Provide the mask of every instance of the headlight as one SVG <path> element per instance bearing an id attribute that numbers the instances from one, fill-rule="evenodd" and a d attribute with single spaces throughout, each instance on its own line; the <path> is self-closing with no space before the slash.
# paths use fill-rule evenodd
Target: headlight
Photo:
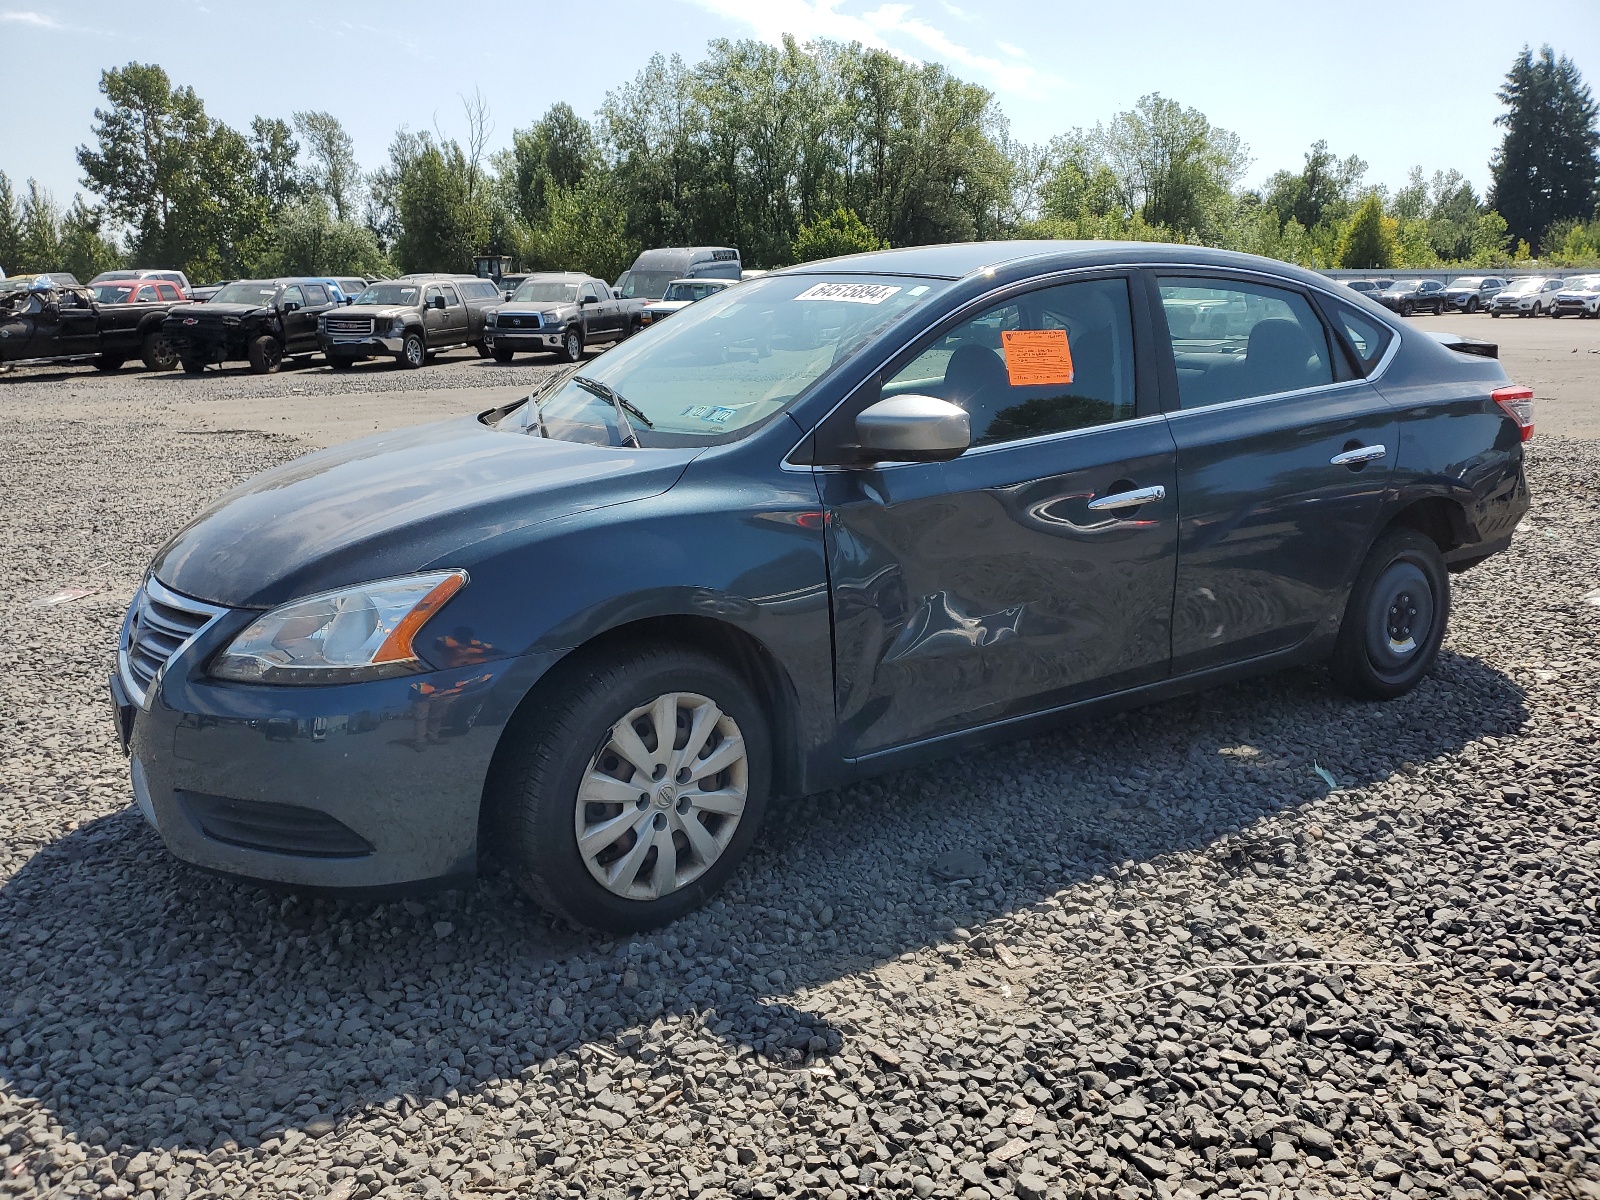
<path id="1" fill-rule="evenodd" d="M 236 637 L 210 668 L 214 677 L 244 682 L 317 685 L 380 679 L 417 672 L 425 667 L 412 648 L 412 639 L 431 616 L 468 580 L 463 570 L 428 573 L 340 589 L 292 601 L 260 617 Z"/>
<path id="2" fill-rule="evenodd" d="M 405 319 L 399 317 L 390 319 L 389 330 L 389 335 L 394 337 L 403 336 L 405 329 Z"/>

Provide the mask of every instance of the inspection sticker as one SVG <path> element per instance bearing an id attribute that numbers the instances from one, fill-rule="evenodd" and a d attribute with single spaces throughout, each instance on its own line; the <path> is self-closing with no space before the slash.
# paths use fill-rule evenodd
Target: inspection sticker
<path id="1" fill-rule="evenodd" d="M 859 303 L 877 305 L 902 289 L 898 286 L 862 283 L 820 283 L 809 288 L 793 298 L 798 301 L 826 301 Z"/>
<path id="2" fill-rule="evenodd" d="M 688 416 L 703 421 L 720 424 L 725 423 L 734 415 L 736 410 L 732 408 L 718 406 L 698 405 L 684 409 L 682 415 Z"/>
<path id="3" fill-rule="evenodd" d="M 1009 330 L 1001 333 L 1008 378 L 1011 386 L 1028 386 L 1070 384 L 1074 381 L 1074 368 L 1066 329 L 1051 330 Z"/>

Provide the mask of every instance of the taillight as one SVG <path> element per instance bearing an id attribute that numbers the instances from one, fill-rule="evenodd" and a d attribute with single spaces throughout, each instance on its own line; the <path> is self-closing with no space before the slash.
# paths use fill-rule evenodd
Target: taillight
<path id="1" fill-rule="evenodd" d="M 1504 413 L 1512 418 L 1518 425 L 1522 441 L 1528 441 L 1534 433 L 1533 390 L 1525 386 L 1509 386 L 1494 390 L 1490 397 L 1500 406 Z"/>

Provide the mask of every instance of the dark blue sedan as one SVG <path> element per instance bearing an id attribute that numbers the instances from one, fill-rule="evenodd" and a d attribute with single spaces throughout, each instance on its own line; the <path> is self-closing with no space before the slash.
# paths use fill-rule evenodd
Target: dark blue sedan
<path id="1" fill-rule="evenodd" d="M 1355 697 L 1395 698 L 1424 678 L 1445 635 L 1452 573 L 1507 547 L 1528 505 L 1522 445 L 1532 431 L 1531 391 L 1509 386 L 1491 344 L 1408 330 L 1377 305 L 1315 274 L 1254 257 L 1171 245 L 1009 242 L 897 250 L 803 265 L 725 290 L 501 410 L 327 449 L 257 477 L 199 516 L 161 549 L 125 621 L 112 689 L 138 804 L 175 856 L 206 868 L 304 888 L 391 888 L 462 880 L 491 852 L 550 910 L 612 931 L 654 927 L 702 903 L 736 868 L 770 803 L 1112 706 L 1147 702 L 1243 675 L 1321 661 Z"/>

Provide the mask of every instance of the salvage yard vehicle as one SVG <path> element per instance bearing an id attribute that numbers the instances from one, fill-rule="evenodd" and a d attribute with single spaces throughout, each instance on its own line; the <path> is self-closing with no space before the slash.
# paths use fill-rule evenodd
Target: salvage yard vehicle
<path id="1" fill-rule="evenodd" d="M 639 312 L 639 325 L 644 326 L 654 324 L 694 303 L 733 285 L 734 281 L 717 279 L 683 279 L 671 281 L 660 300 L 647 302 Z"/>
<path id="2" fill-rule="evenodd" d="M 1592 318 L 1600 316 L 1600 275 L 1586 275 L 1563 280 L 1561 289 L 1556 295 L 1550 314 L 1553 318 L 1568 315 Z"/>
<path id="3" fill-rule="evenodd" d="M 671 282 L 683 278 L 724 278 L 737 283 L 742 278 L 740 252 L 733 247 L 691 247 L 687 248 L 660 248 L 643 251 L 631 267 L 620 276 L 615 285 L 616 293 L 622 298 L 644 300 L 660 299 Z"/>
<path id="4" fill-rule="evenodd" d="M 105 271 L 94 276 L 89 282 L 91 287 L 100 283 L 140 280 L 151 280 L 164 281 L 175 286 L 181 291 L 183 299 L 193 299 L 193 292 L 188 278 L 184 272 L 175 270 L 147 268 L 143 269 L 124 269 Z"/>
<path id="5" fill-rule="evenodd" d="M 1555 303 L 1555 294 L 1563 288 L 1563 281 L 1557 278 L 1533 276 L 1516 279 L 1496 294 L 1486 306 L 1492 317 L 1499 317 L 1508 313 L 1522 317 L 1539 317 L 1552 309 Z"/>
<path id="6" fill-rule="evenodd" d="M 497 362 L 510 363 L 517 352 L 553 351 L 566 362 L 577 362 L 590 345 L 624 340 L 638 330 L 641 302 L 617 298 L 605 281 L 578 273 L 538 273 L 527 276 L 510 299 L 490 311 L 483 342 Z"/>
<path id="7" fill-rule="evenodd" d="M 1139 704 L 1256 673 L 1323 661 L 1354 697 L 1391 699 L 1417 686 L 1435 661 L 1450 609 L 1450 575 L 1505 549 L 1530 502 L 1523 470 L 1532 391 L 1510 385 L 1490 343 L 1411 329 L 1348 289 L 1285 263 L 1186 245 L 1016 241 L 888 250 L 790 267 L 717 294 L 593 361 L 550 375 L 527 397 L 482 414 L 329 448 L 256 477 L 189 522 L 157 554 L 124 622 L 111 688 L 137 805 L 176 857 L 215 871 L 307 888 L 432 886 L 470 876 L 491 852 L 539 903 L 579 923 L 626 932 L 671 921 L 706 901 L 734 872 L 770 803 L 1115 707 Z"/>
<path id="8" fill-rule="evenodd" d="M 404 367 L 418 369 L 442 350 L 470 345 L 485 353 L 484 338 L 486 315 L 501 296 L 497 284 L 474 276 L 415 274 L 369 285 L 350 306 L 327 312 L 316 327 L 316 339 L 332 369 L 345 370 L 356 362 L 375 357 L 392 357 Z"/>
<path id="9" fill-rule="evenodd" d="M 1504 288 L 1505 282 L 1501 277 L 1462 277 L 1451 282 L 1444 290 L 1444 297 L 1447 307 L 1469 313 L 1474 313 L 1485 307 L 1490 299 Z"/>
<path id="10" fill-rule="evenodd" d="M 1430 279 L 1397 281 L 1381 291 L 1372 295 L 1371 299 L 1404 317 L 1408 317 L 1418 310 L 1428 310 L 1439 316 L 1445 308 L 1445 288 L 1442 282 Z"/>
<path id="11" fill-rule="evenodd" d="M 87 363 L 107 372 L 119 370 L 129 358 L 140 358 L 148 370 L 172 370 L 177 362 L 176 353 L 162 330 L 165 316 L 182 298 L 174 285 L 166 282 L 130 281 L 82 287 L 68 274 L 18 277 L 0 283 L 0 361 L 9 365 Z"/>
<path id="12" fill-rule="evenodd" d="M 173 308 L 162 325 L 187 374 L 200 374 L 207 366 L 244 359 L 256 374 L 278 372 L 285 358 L 313 354 L 317 349 L 316 334 L 318 317 L 338 304 L 328 286 L 319 280 L 304 278 L 239 281 L 223 287 L 210 301 Z"/>

